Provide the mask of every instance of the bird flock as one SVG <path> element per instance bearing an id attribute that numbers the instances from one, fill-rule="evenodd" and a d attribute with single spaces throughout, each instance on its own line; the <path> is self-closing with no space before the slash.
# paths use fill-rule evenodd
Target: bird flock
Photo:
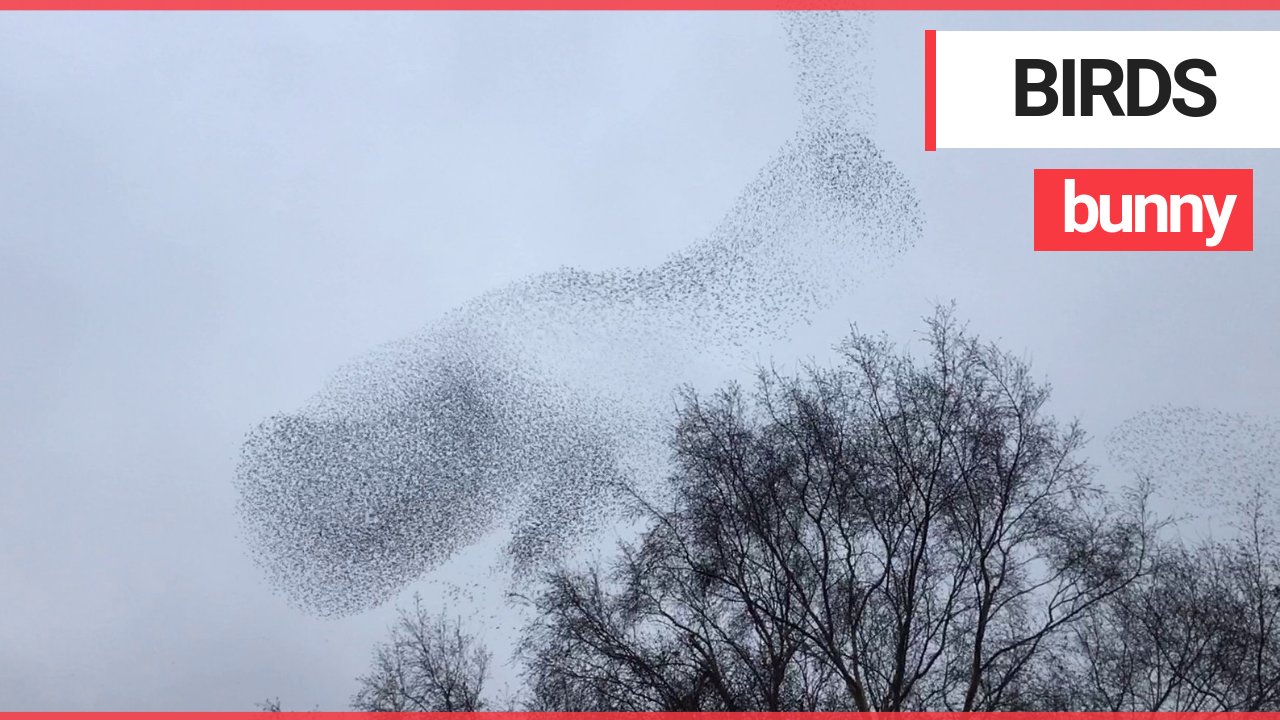
<path id="1" fill-rule="evenodd" d="M 534 571 L 570 552 L 586 534 L 618 518 L 618 487 L 654 484 L 667 470 L 673 392 L 694 362 L 721 364 L 750 360 L 764 343 L 786 338 L 790 329 L 847 294 L 860 278 L 881 270 L 916 243 L 924 224 L 914 190 L 868 135 L 872 119 L 867 65 L 868 15 L 848 13 L 784 13 L 782 23 L 794 65 L 800 125 L 751 181 L 711 233 L 654 267 L 588 272 L 567 268 L 515 282 L 442 315 L 416 336 L 389 344 L 344 368 L 303 407 L 268 418 L 247 434 L 237 472 L 240 516 L 250 548 L 274 585 L 307 610 L 328 616 L 356 612 L 384 601 L 468 545 L 501 533 L 513 575 Z"/>
<path id="2" fill-rule="evenodd" d="M 346 614 L 378 605 L 470 545 L 501 535 L 514 577 L 562 558 L 593 530 L 618 520 L 618 487 L 655 486 L 668 469 L 672 392 L 698 362 L 719 366 L 751 359 L 757 350 L 788 336 L 789 329 L 848 294 L 859 278 L 881 271 L 914 245 L 924 226 L 914 190 L 869 137 L 872 116 L 867 15 L 854 13 L 788 13 L 780 16 L 794 65 L 801 124 L 746 187 L 713 231 L 657 266 L 588 273 L 566 267 L 484 294 L 438 318 L 416 336 L 385 345 L 343 369 L 303 407 L 268 418 L 248 433 L 237 472 L 240 513 L 250 548 L 272 582 L 303 608 L 324 615 Z M 1131 475 L 1156 479 L 1162 494 L 1201 517 L 1229 522 L 1234 509 L 1272 481 L 1280 467 L 1280 421 L 1193 408 L 1160 408 L 1137 414 L 1111 432 L 1106 444 L 1112 461 Z"/>
<path id="3" fill-rule="evenodd" d="M 1130 417 L 1111 432 L 1106 441 L 1109 459 L 1133 477 L 1149 479 L 1156 490 L 1180 515 L 1196 520 L 1201 530 L 1213 533 L 1231 532 L 1247 512 L 1251 503 L 1262 502 L 1261 510 L 1272 518 L 1280 517 L 1280 507 L 1269 489 L 1280 476 L 1280 419 L 1201 408 L 1168 406 L 1151 409 Z"/>

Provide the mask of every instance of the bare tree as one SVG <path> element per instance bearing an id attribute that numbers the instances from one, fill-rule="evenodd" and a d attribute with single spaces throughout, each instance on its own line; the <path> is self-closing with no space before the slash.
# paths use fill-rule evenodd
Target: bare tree
<path id="1" fill-rule="evenodd" d="M 464 632 L 459 620 L 451 619 L 445 614 L 431 615 L 423 607 L 416 595 L 412 609 L 403 609 L 391 630 L 391 637 L 375 648 L 372 670 L 358 679 L 359 689 L 352 699 L 353 709 L 371 712 L 430 712 L 477 711 L 486 708 L 481 693 L 489 673 L 490 653 L 475 637 Z"/>
<path id="2" fill-rule="evenodd" d="M 1076 629 L 1072 645 L 1066 648 L 1059 666 L 1075 679 L 1063 685 L 1074 692 L 1057 699 L 1055 709 L 1095 709 L 1125 711 L 1274 711 L 1280 708 L 1280 554 L 1267 495 L 1260 492 L 1244 504 L 1236 534 L 1226 540 L 1202 542 L 1191 548 L 1171 542 L 1162 552 L 1151 574 L 1092 610 L 1087 621 Z"/>
<path id="3" fill-rule="evenodd" d="M 1186 542 L 1148 510 L 1150 480 L 1114 495 L 1102 492 L 1080 455 L 1086 436 L 1075 423 L 1059 423 L 1046 411 L 1051 389 L 1032 376 L 1028 363 L 972 336 L 944 308 L 927 321 L 922 354 L 856 332 L 841 346 L 842 362 L 791 376 L 762 371 L 754 393 L 731 386 L 708 398 L 685 392 L 673 438 L 675 470 L 664 493 L 631 492 L 644 532 L 621 546 L 615 563 L 556 569 L 527 601 L 535 612 L 519 641 L 527 709 L 570 711 L 920 711 L 1280 711 L 1280 547 L 1271 495 L 1262 487 L 1242 506 L 1237 529 L 1225 539 Z M 417 602 L 380 647 L 353 703 L 360 710 L 478 710 L 490 655 L 455 622 L 426 615 Z"/>
<path id="4" fill-rule="evenodd" d="M 790 378 L 764 372 L 753 396 L 731 387 L 709 400 L 686 394 L 674 445 L 678 465 L 668 502 L 637 501 L 652 525 L 611 570 L 558 571 L 534 602 L 538 614 L 521 644 L 537 706 L 551 709 L 896 710 L 994 710 L 1018 708 L 1065 640 L 1098 607 L 1151 573 L 1155 532 L 1140 493 L 1119 510 L 1108 505 L 1078 453 L 1085 436 L 1075 424 L 1061 426 L 1044 411 L 1050 389 L 1035 380 L 1025 362 L 969 335 L 944 309 L 928 321 L 924 360 L 857 332 L 843 345 L 844 364 Z"/>

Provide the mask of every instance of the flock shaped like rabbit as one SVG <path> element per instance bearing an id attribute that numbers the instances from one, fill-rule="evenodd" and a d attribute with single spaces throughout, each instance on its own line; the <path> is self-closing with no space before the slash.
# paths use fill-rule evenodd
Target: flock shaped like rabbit
<path id="1" fill-rule="evenodd" d="M 801 124 L 744 190 L 711 234 L 654 267 L 594 273 L 566 269 L 526 279 L 477 298 L 442 317 L 417 336 L 385 346 L 340 372 L 305 408 L 267 419 L 247 436 L 238 470 L 240 508 L 247 540 L 273 582 L 309 611 L 340 615 L 377 604 L 469 544 L 501 531 L 515 573 L 530 571 L 568 551 L 582 534 L 613 516 L 613 489 L 619 481 L 642 485 L 662 477 L 673 393 L 692 362 L 749 360 L 760 343 L 786 336 L 789 328 L 847 294 L 860 278 L 887 265 L 916 242 L 924 225 L 913 189 L 867 134 L 871 112 L 867 80 L 867 15 L 800 12 L 781 16 L 793 57 Z"/>
<path id="2" fill-rule="evenodd" d="M 654 267 L 595 273 L 566 269 L 533 277 L 477 298 L 441 317 L 417 336 L 387 345 L 343 370 L 304 408 L 267 419 L 248 434 L 238 471 L 241 513 L 249 544 L 272 581 L 306 609 L 322 614 L 351 613 L 382 602 L 468 545 L 500 535 L 516 576 L 562 558 L 591 530 L 616 519 L 616 487 L 657 485 L 667 468 L 672 393 L 695 363 L 730 364 L 753 360 L 757 349 L 786 336 L 789 328 L 847 295 L 860 278 L 884 268 L 919 239 L 924 223 L 913 189 L 868 135 L 871 110 L 866 49 L 869 17 L 860 14 L 798 13 L 781 16 L 794 61 L 801 124 L 743 191 L 712 233 Z M 1137 475 L 1160 474 L 1203 505 L 1228 506 L 1271 482 L 1280 466 L 1280 431 L 1273 422 L 1190 408 L 1165 408 L 1138 414 L 1110 434 L 1112 462 Z"/>

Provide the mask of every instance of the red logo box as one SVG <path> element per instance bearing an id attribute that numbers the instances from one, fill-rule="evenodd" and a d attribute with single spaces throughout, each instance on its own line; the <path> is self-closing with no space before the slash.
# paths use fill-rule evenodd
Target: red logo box
<path id="1" fill-rule="evenodd" d="M 1034 250 L 1039 251 L 1251 251 L 1253 247 L 1253 169 L 1035 169 L 1034 174 Z"/>

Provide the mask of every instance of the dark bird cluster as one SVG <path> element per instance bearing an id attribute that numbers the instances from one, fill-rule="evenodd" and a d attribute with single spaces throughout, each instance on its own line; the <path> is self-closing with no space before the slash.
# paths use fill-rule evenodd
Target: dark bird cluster
<path id="1" fill-rule="evenodd" d="M 1249 509 L 1259 505 L 1270 517 L 1280 517 L 1280 511 L 1269 489 L 1280 475 L 1280 424 L 1278 420 L 1193 407 L 1160 407 L 1136 414 L 1117 427 L 1107 439 L 1109 459 L 1133 475 L 1159 479 L 1163 494 L 1179 512 L 1203 521 L 1207 529 L 1213 532 L 1230 531 Z"/>
<path id="2" fill-rule="evenodd" d="M 514 570 L 518 575 L 564 553 L 588 531 L 615 516 L 615 486 L 661 480 L 669 467 L 668 429 L 672 392 L 693 362 L 724 364 L 748 360 L 766 343 L 786 337 L 789 329 L 847 294 L 858 278 L 888 265 L 917 241 L 923 222 L 912 187 L 867 135 L 871 120 L 866 15 L 796 13 L 783 21 L 796 72 L 801 125 L 751 181 L 712 233 L 655 267 L 598 272 L 565 269 L 532 277 L 479 297 L 434 322 L 419 335 L 384 347 L 337 373 L 329 385 L 301 409 L 266 419 L 246 438 L 238 471 L 241 515 L 250 545 L 272 581 L 304 607 L 323 614 L 349 613 L 379 603 L 460 549 L 500 529 Z"/>

